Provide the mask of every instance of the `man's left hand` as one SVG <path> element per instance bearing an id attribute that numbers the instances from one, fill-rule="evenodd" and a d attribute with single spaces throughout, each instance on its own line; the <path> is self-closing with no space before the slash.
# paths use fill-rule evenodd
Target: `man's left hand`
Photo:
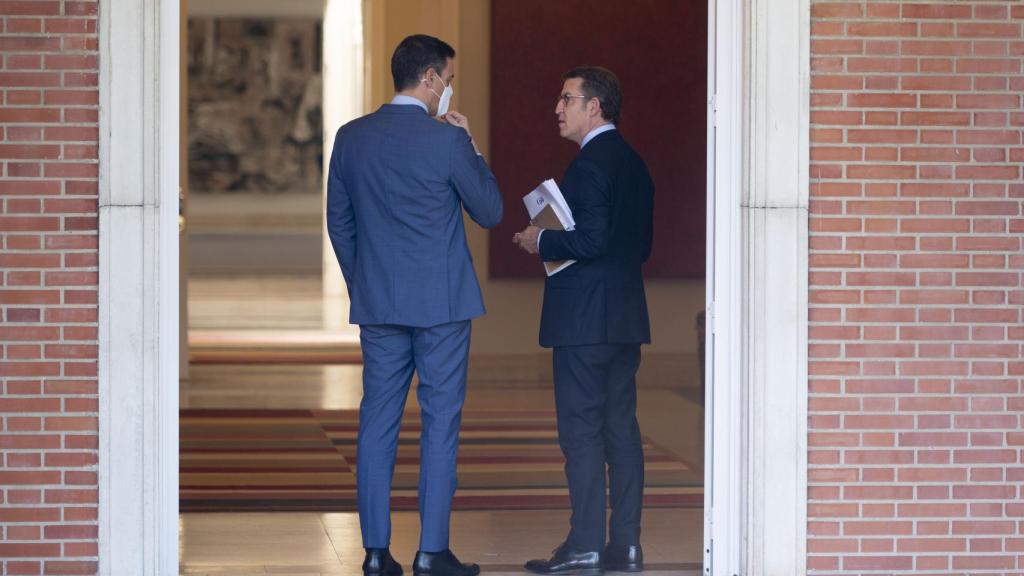
<path id="1" fill-rule="evenodd" d="M 541 228 L 530 225 L 521 232 L 515 234 L 513 238 L 513 243 L 517 244 L 524 251 L 531 254 L 539 254 L 538 239 Z"/>

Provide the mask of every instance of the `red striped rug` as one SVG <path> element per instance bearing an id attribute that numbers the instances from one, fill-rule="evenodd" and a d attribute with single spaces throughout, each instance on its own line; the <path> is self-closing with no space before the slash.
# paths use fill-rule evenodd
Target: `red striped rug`
<path id="1" fill-rule="evenodd" d="M 285 511 L 290 510 L 355 511 L 355 474 L 358 410 L 263 410 L 187 409 L 180 412 L 180 506 L 182 511 Z M 453 505 L 456 510 L 541 509 L 569 508 L 569 503 L 563 470 L 564 460 L 558 446 L 554 412 L 546 411 L 465 410 L 463 416 L 458 469 L 459 486 Z M 703 505 L 702 477 L 686 462 L 645 438 L 645 507 L 699 507 Z M 400 437 L 392 502 L 394 510 L 417 510 L 419 417 L 417 412 L 407 413 Z"/>

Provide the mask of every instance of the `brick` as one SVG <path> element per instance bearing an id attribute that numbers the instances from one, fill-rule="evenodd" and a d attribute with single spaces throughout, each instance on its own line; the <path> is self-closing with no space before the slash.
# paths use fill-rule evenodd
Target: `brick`
<path id="1" fill-rule="evenodd" d="M 939 517 L 954 518 L 966 516 L 967 509 L 966 505 L 958 503 L 945 504 L 935 503 L 902 503 L 898 505 L 898 513 L 901 518 L 932 518 Z"/>
<path id="2" fill-rule="evenodd" d="M 846 556 L 842 558 L 842 564 L 843 570 L 910 570 L 913 566 L 913 557 L 909 556 L 893 556 L 889 555 L 881 556 L 873 556 L 865 554 L 861 554 L 856 556 Z"/>
<path id="3" fill-rule="evenodd" d="M 63 525 L 55 526 L 51 525 L 44 528 L 44 536 L 47 540 L 64 539 L 94 539 L 98 537 L 98 526 L 92 525 Z"/>
<path id="4" fill-rule="evenodd" d="M 966 255 L 948 254 L 904 254 L 900 256 L 899 262 L 900 268 L 968 268 L 970 265 L 970 257 Z"/>
<path id="5" fill-rule="evenodd" d="M 49 561 L 45 563 L 45 573 L 49 575 L 89 575 L 96 574 L 98 570 L 98 562 L 94 561 L 79 561 Z"/>
<path id="6" fill-rule="evenodd" d="M 971 126 L 971 114 L 962 112 L 900 112 L 900 124 L 907 126 Z M 976 108 L 978 107 L 960 106 L 957 108 Z"/>
<path id="7" fill-rule="evenodd" d="M 953 552 L 963 552 L 967 551 L 967 540 L 964 538 L 902 538 L 897 540 L 897 550 L 900 552 L 923 552 L 930 553 Z"/>
<path id="8" fill-rule="evenodd" d="M 846 2 L 815 2 L 811 7 L 811 12 L 812 18 L 857 18 L 863 15 L 862 8 L 860 5 Z"/>
<path id="9" fill-rule="evenodd" d="M 958 166 L 956 169 L 956 179 L 979 180 L 1014 180 L 1019 178 L 1020 170 L 1019 166 Z"/>
<path id="10" fill-rule="evenodd" d="M 917 96 L 913 94 L 899 93 L 880 94 L 870 93 L 859 94 L 855 93 L 847 95 L 847 105 L 856 108 L 911 108 L 917 106 Z"/>
<path id="11" fill-rule="evenodd" d="M 957 133 L 957 143 L 968 145 L 996 145 L 1000 144 L 1015 145 L 1021 143 L 1021 135 L 1019 131 L 1007 130 L 1003 131 L 987 130 L 962 130 Z"/>
<path id="12" fill-rule="evenodd" d="M 60 556 L 60 545 L 52 543 L 18 543 L 0 542 L 0 558 L 53 557 Z M 0 3 L 1 8 L 3 3 Z"/>
<path id="13" fill-rule="evenodd" d="M 970 55 L 972 51 L 971 42 L 954 39 L 950 39 L 937 41 L 929 40 L 911 40 L 901 39 L 900 44 L 900 51 L 903 55 L 912 56 L 963 56 Z M 927 77 L 920 77 L 923 79 Z"/>
<path id="14" fill-rule="evenodd" d="M 1021 38 L 1021 28 L 1020 24 L 1014 23 L 957 23 L 957 36 L 965 38 Z"/>
<path id="15" fill-rule="evenodd" d="M 851 143 L 917 143 L 918 132 L 914 130 L 885 130 L 881 129 L 865 130 L 858 130 L 852 129 L 848 131 L 848 142 Z"/>
<path id="16" fill-rule="evenodd" d="M 60 155 L 60 146 L 55 145 L 5 144 L 0 144 L 0 158 L 13 159 L 57 159 Z"/>
<path id="17" fill-rule="evenodd" d="M 847 275 L 847 284 L 850 286 L 913 286 L 915 283 L 915 277 L 914 273 L 900 272 L 849 272 Z"/>
<path id="18" fill-rule="evenodd" d="M 1015 273 L 989 272 L 958 272 L 956 281 L 958 286 L 999 286 L 1014 287 L 1020 285 L 1020 279 L 1019 274 Z"/>
<path id="19" fill-rule="evenodd" d="M 935 483 L 966 482 L 968 477 L 966 468 L 945 468 L 912 467 L 899 470 L 899 483 Z M 934 443 L 927 442 L 926 435 L 919 433 L 901 433 L 901 446 L 955 446 L 964 445 L 946 441 L 938 440 Z M 914 436 L 916 439 L 910 439 L 906 442 L 902 441 L 904 436 Z M 964 437 L 966 443 L 966 435 L 959 435 Z M 918 441 L 917 437 L 921 437 Z"/>
<path id="20" fill-rule="evenodd" d="M 914 326 L 906 326 L 900 327 L 900 340 L 924 340 L 928 341 L 937 340 L 943 341 L 952 340 L 968 340 L 970 335 L 969 328 L 965 326 L 925 326 L 918 325 Z"/>
<path id="21" fill-rule="evenodd" d="M 861 54 L 864 50 L 864 44 L 862 40 L 852 40 L 848 39 L 834 40 L 815 39 L 811 41 L 811 54 Z"/>
<path id="22" fill-rule="evenodd" d="M 945 4 L 902 4 L 901 9 L 902 17 L 912 19 L 969 19 L 972 15 L 971 6 L 967 5 Z"/>
<path id="23" fill-rule="evenodd" d="M 950 376 L 965 375 L 968 373 L 968 362 L 944 361 L 936 361 L 901 361 L 899 367 L 899 373 L 903 376 L 931 376 L 946 375 Z"/>
<path id="24" fill-rule="evenodd" d="M 918 71 L 918 61 L 914 58 L 870 57 L 849 57 L 847 61 L 847 71 L 853 73 L 913 73 Z M 860 103 L 856 104 L 847 102 L 852 106 L 859 107 L 895 107 L 885 105 L 884 102 L 890 101 L 880 94 L 860 95 L 860 97 L 873 96 L 865 101 L 874 102 L 870 104 Z M 912 105 L 916 101 L 916 97 L 912 95 L 899 99 L 905 103 L 901 106 Z M 898 80 L 886 78 L 886 80 L 891 80 L 898 83 Z M 889 97 L 898 96 L 894 94 Z M 850 95 L 848 99 L 855 95 Z"/>
<path id="25" fill-rule="evenodd" d="M 968 410 L 968 403 L 966 398 L 957 398 L 926 396 L 921 397 L 913 397 L 901 398 L 899 403 L 900 411 L 921 412 L 961 412 Z"/>
<path id="26" fill-rule="evenodd" d="M 97 68 L 97 56 L 93 55 L 82 55 L 59 54 L 55 55 L 47 55 L 44 60 L 46 69 L 51 70 L 92 70 Z"/>
<path id="27" fill-rule="evenodd" d="M 848 178 L 855 179 L 873 179 L 892 180 L 913 179 L 917 177 L 917 168 L 913 165 L 908 165 L 898 164 L 896 165 L 854 165 L 848 166 L 846 174 Z M 913 213 L 911 212 L 898 212 L 901 213 Z"/>
<path id="28" fill-rule="evenodd" d="M 78 272 L 80 271 L 70 272 L 48 271 L 45 274 L 45 286 L 93 286 L 98 284 L 98 273 L 94 272 Z"/>
<path id="29" fill-rule="evenodd" d="M 64 19 L 48 18 L 45 22 L 45 32 L 53 34 L 84 34 L 95 31 L 95 24 L 90 20 L 74 18 Z"/>
<path id="30" fill-rule="evenodd" d="M 16 231 L 33 232 L 54 231 L 58 229 L 59 225 L 59 219 L 50 217 L 14 216 L 4 217 L 0 216 L 0 231 L 5 232 Z"/>

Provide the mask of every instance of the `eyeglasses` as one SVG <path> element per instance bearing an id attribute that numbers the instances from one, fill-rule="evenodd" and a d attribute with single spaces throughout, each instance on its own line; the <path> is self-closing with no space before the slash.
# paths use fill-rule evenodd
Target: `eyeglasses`
<path id="1" fill-rule="evenodd" d="M 575 95 L 566 93 L 560 96 L 559 99 L 563 104 L 564 107 L 568 107 L 572 100 L 576 98 L 585 100 L 590 98 L 584 95 Z"/>

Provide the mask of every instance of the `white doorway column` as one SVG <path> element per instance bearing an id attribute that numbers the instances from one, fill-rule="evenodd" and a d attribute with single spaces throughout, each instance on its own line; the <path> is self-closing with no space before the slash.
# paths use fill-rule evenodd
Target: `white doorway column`
<path id="1" fill-rule="evenodd" d="M 179 1 L 105 0 L 99 14 L 100 63 L 99 258 L 99 572 L 101 575 L 177 575 L 179 302 L 178 203 L 179 165 Z"/>
<path id="2" fill-rule="evenodd" d="M 808 218 L 809 93 L 809 0 L 776 3 L 769 0 L 709 0 L 709 193 L 708 376 L 706 445 L 705 572 L 706 576 L 798 576 L 806 574 Z"/>
<path id="3" fill-rule="evenodd" d="M 743 206 L 744 222 L 744 328 L 746 347 L 744 352 L 746 443 L 745 465 L 746 493 L 745 519 L 749 576 L 806 574 L 807 374 L 809 126 L 809 43 L 810 21 L 809 0 L 778 2 L 770 0 L 747 0 L 747 90 L 751 98 L 744 109 L 747 117 L 744 141 L 748 149 Z"/>
<path id="4" fill-rule="evenodd" d="M 363 16 L 361 0 L 324 0 L 322 65 L 323 75 L 323 131 L 324 199 L 326 203 L 326 184 L 331 153 L 337 129 L 347 122 L 365 114 L 365 92 Z M 323 235 L 323 330 L 348 336 L 354 341 L 358 341 L 358 327 L 348 324 L 350 299 L 325 226 Z"/>

